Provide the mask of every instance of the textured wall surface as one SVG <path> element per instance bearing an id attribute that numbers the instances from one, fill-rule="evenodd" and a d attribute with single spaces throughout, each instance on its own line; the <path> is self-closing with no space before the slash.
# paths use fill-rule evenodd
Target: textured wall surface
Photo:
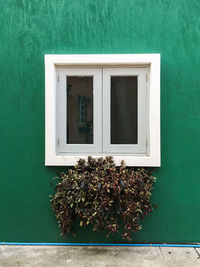
<path id="1" fill-rule="evenodd" d="M 79 229 L 76 237 L 60 237 L 56 221 L 49 204 L 49 195 L 53 193 L 52 177 L 56 176 L 56 172 L 59 168 L 44 166 L 44 53 L 161 53 L 162 59 L 161 71 L 162 135 L 162 165 L 154 174 L 159 178 L 153 193 L 153 200 L 160 205 L 158 209 L 143 222 L 143 230 L 135 235 L 134 242 L 200 242 L 200 230 L 199 226 L 200 216 L 200 87 L 200 0 L 125 0 L 25 0 L 1 0 L 0 7 L 0 94 L 0 215 L 0 241 L 37 242 L 119 242 L 119 236 L 115 236 L 105 239 L 101 233 L 94 233 L 89 229 Z"/>

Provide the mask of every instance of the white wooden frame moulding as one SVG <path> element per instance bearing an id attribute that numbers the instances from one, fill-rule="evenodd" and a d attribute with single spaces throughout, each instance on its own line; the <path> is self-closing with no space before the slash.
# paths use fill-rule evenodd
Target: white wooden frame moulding
<path id="1" fill-rule="evenodd" d="M 122 159 L 125 161 L 127 166 L 160 166 L 160 54 L 101 54 L 79 55 L 45 55 L 45 166 L 74 166 L 79 158 L 87 158 L 88 155 L 74 155 L 70 153 L 70 155 L 65 154 L 61 155 L 57 153 L 57 144 L 56 105 L 56 91 L 57 85 L 56 68 L 61 66 L 90 67 L 98 66 L 99 67 L 128 67 L 149 67 L 148 87 L 147 94 L 148 102 L 147 106 L 148 110 L 148 137 L 147 154 L 133 154 L 113 155 L 116 164 L 119 165 Z M 92 154 L 93 157 L 105 156 L 105 154 Z"/>

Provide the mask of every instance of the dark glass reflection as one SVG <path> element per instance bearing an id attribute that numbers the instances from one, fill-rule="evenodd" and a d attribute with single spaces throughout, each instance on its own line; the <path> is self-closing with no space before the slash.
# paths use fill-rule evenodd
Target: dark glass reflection
<path id="1" fill-rule="evenodd" d="M 137 126 L 137 76 L 112 76 L 111 79 L 111 144 L 137 144 L 137 131 L 138 133 Z"/>
<path id="2" fill-rule="evenodd" d="M 67 79 L 67 144 L 93 144 L 93 77 L 88 77 L 68 76 Z"/>

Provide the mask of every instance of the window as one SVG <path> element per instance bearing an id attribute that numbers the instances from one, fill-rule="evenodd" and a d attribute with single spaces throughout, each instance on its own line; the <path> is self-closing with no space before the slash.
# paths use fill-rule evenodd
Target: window
<path id="1" fill-rule="evenodd" d="M 136 55 L 133 54 L 129 55 L 45 55 L 45 121 L 46 125 L 45 142 L 46 146 L 45 151 L 45 165 L 74 165 L 79 158 L 85 158 L 89 155 L 96 157 L 108 155 L 112 155 L 116 163 L 120 164 L 121 160 L 125 160 L 128 166 L 160 166 L 160 54 Z"/>

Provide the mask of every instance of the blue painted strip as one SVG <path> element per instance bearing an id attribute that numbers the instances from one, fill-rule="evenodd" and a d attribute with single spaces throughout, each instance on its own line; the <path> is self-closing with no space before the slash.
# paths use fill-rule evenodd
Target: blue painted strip
<path id="1" fill-rule="evenodd" d="M 36 243 L 10 242 L 0 242 L 0 245 L 14 245 L 33 246 L 112 246 L 135 247 L 183 247 L 187 248 L 191 247 L 193 248 L 195 247 L 200 248 L 200 244 L 199 243 L 197 244 L 122 244 L 104 243 Z"/>

